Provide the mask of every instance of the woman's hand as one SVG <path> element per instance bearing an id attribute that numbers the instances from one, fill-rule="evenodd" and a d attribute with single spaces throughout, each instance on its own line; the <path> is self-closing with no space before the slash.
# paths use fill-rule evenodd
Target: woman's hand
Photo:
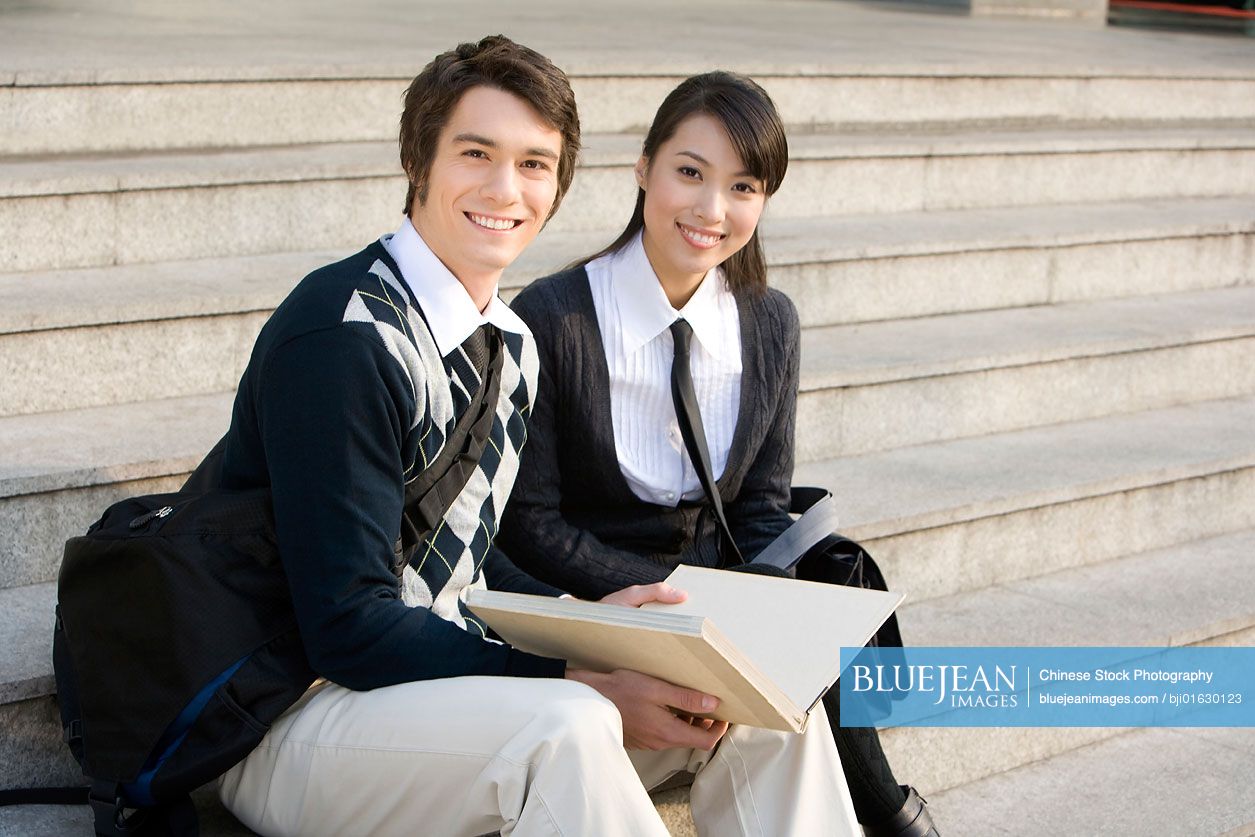
<path id="1" fill-rule="evenodd" d="M 672 604 L 683 602 L 688 596 L 685 592 L 664 582 L 658 582 L 653 584 L 643 585 L 635 585 L 621 589 L 600 599 L 601 603 L 613 604 L 628 607 L 638 607 L 643 604 L 653 602 Z"/>
<path id="2" fill-rule="evenodd" d="M 728 729 L 727 722 L 693 717 L 701 713 L 713 711 L 720 703 L 715 697 L 674 685 L 638 672 L 620 669 L 607 674 L 577 669 L 567 669 L 566 677 L 590 686 L 612 701 L 619 710 L 623 722 L 624 746 L 629 749 L 659 750 L 679 747 L 711 750 Z M 672 707 L 684 715 L 678 718 Z"/>

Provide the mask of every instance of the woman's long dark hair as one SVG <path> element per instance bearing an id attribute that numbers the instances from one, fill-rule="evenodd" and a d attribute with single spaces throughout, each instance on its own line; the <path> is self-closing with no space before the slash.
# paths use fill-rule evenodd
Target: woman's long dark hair
<path id="1" fill-rule="evenodd" d="M 671 138 L 685 119 L 698 114 L 709 115 L 721 124 L 748 172 L 762 182 L 767 198 L 776 193 L 784 178 L 788 162 L 788 147 L 782 122 L 772 100 L 763 88 L 746 76 L 725 71 L 715 71 L 689 77 L 673 90 L 660 105 L 644 141 L 642 155 L 651 163 L 660 146 Z M 760 294 L 766 291 L 766 263 L 756 228 L 748 243 L 720 265 L 734 294 Z M 645 190 L 639 189 L 631 218 L 622 233 L 606 248 L 577 263 L 583 264 L 622 249 L 644 228 Z"/>

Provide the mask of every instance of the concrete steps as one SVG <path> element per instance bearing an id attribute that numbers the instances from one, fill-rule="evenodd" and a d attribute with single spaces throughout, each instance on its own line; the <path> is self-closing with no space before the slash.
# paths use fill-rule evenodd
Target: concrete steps
<path id="1" fill-rule="evenodd" d="M 1072 567 L 1099 563 L 1137 552 L 1255 526 L 1255 397 L 1237 398 L 898 449 L 801 465 L 795 471 L 794 484 L 824 485 L 833 491 L 841 510 L 841 531 L 867 546 L 880 563 L 891 585 L 918 601 Z"/>
<path id="2" fill-rule="evenodd" d="M 1076 527 L 1078 496 L 1095 508 L 1117 502 L 1132 521 L 1150 509 L 1099 498 L 1136 488 L 1151 497 L 1203 505 L 1221 483 L 1236 489 L 1251 482 L 1248 457 L 1255 453 L 1255 418 L 1248 393 L 1255 392 L 1255 288 L 1239 288 L 806 330 L 797 448 L 802 481 L 830 484 L 840 497 L 850 535 L 884 542 L 890 567 L 901 553 L 909 577 L 920 560 L 934 562 L 940 548 L 974 579 L 996 580 L 960 546 L 967 538 L 1017 538 L 1004 516 L 1014 509 L 1033 532 L 1061 513 Z M 87 526 L 113 497 L 173 489 L 227 428 L 233 393 L 228 391 L 0 418 L 0 435 L 14 453 L 0 468 L 0 521 L 14 534 L 0 550 L 0 585 L 23 584 L 51 579 L 65 538 Z M 122 371 L 111 396 L 151 398 L 197 379 L 198 364 L 211 349 L 185 339 L 165 351 L 138 352 L 125 337 L 117 350 L 82 329 L 87 338 L 61 361 L 80 376 Z M 991 487 L 1000 491 L 1061 492 L 1049 499 L 986 508 L 974 503 L 970 482 L 998 457 L 1019 469 Z M 14 358 L 4 403 L 31 404 L 58 394 L 20 350 Z M 252 336 L 237 333 L 234 340 L 207 344 L 229 354 L 228 373 L 242 367 Z M 1207 520 L 1240 512 L 1237 508 L 1202 510 Z M 1097 480 L 1082 495 L 1077 480 L 1087 472 Z M 953 501 L 965 500 L 968 516 L 953 516 Z M 201 317 L 191 323 L 220 323 L 223 318 Z M 100 360 L 102 372 L 83 372 Z M 933 511 L 952 514 L 938 523 Z"/>
<path id="3" fill-rule="evenodd" d="M 882 742 L 899 779 L 916 785 L 930 802 L 943 833 L 970 835 L 1039 835 L 1142 834 L 1189 835 L 1218 834 L 1255 821 L 1244 778 L 1255 763 L 1255 740 L 1247 729 L 1186 730 L 1150 729 L 1129 733 L 1119 728 L 908 728 L 882 730 Z M 1030 580 L 903 606 L 898 612 L 907 644 L 1039 646 L 1050 645 L 1247 645 L 1255 641 L 1255 608 L 1246 592 L 1255 581 L 1255 529 L 1112 560 L 1100 566 L 1065 570 Z M 687 791 L 682 789 L 663 795 L 663 806 L 678 825 L 672 834 L 695 835 L 686 811 Z M 1177 806 L 1205 798 L 1198 810 L 1177 810 Z"/>
<path id="4" fill-rule="evenodd" d="M 1092 415 L 1240 394 L 1250 373 L 1242 362 L 1199 388 L 1195 368 L 1245 357 L 1255 316 L 1255 299 L 1246 287 L 1225 287 L 1255 281 L 1255 204 L 1245 222 L 1243 201 L 1220 200 L 1087 207 L 1089 212 L 1034 208 L 999 212 L 1002 224 L 966 240 L 953 231 L 977 225 L 991 213 L 970 211 L 888 220 L 871 215 L 847 219 L 833 231 L 841 241 L 825 245 L 822 219 L 776 220 L 767 236 L 774 283 L 792 295 L 805 319 L 815 324 L 889 314 L 897 299 L 910 298 L 907 314 L 939 309 L 966 314 L 808 329 L 805 336 L 802 425 L 817 428 L 799 436 L 799 456 L 807 459 Z M 0 275 L 0 361 L 15 373 L 0 381 L 0 416 L 73 409 L 233 389 L 267 313 L 303 274 L 344 254 L 341 250 L 312 252 Z M 510 290 L 591 250 L 609 234 L 551 233 L 504 280 Z M 1040 414 L 1036 405 L 989 401 L 981 413 L 969 409 L 971 387 L 1013 401 L 1046 377 L 1087 396 L 1067 405 L 1058 397 Z M 1115 294 L 1148 294 L 1175 286 L 1215 288 L 1151 298 L 1061 303 Z M 1134 373 L 1149 362 L 1162 372 L 1153 392 L 1129 393 Z M 1118 219 L 1083 234 L 1076 228 L 1102 207 Z M 903 400 L 913 409 L 949 410 L 923 425 L 899 406 Z M 1010 225 L 1041 223 L 1046 227 L 1032 236 L 1014 232 Z M 837 408 L 849 412 L 848 426 L 831 424 Z M 1119 249 L 1124 264 L 1108 265 L 1102 255 Z M 971 312 L 1003 304 L 1017 309 Z M 1099 264 L 1111 281 L 1098 282 Z"/>
<path id="5" fill-rule="evenodd" d="M 404 190 L 393 142 L 344 143 L 230 150 L 0 159 L 0 271 L 27 271 L 291 251 L 312 240 L 331 249 L 355 246 L 396 225 Z M 958 132 L 892 135 L 819 133 L 792 137 L 790 175 L 770 205 L 771 218 L 795 218 L 851 214 L 1255 194 L 1255 129 L 1244 127 L 1175 127 L 1131 130 Z M 640 150 L 637 134 L 596 134 L 586 137 L 581 171 L 551 227 L 556 231 L 596 232 L 622 225 L 635 192 L 630 168 Z"/>
<path id="6" fill-rule="evenodd" d="M 1006 645 L 1144 644 L 1148 645 L 1243 644 L 1255 639 L 1255 606 L 1245 593 L 1255 581 L 1255 530 L 1248 530 L 1122 558 L 1098 566 L 1068 569 L 1035 578 L 902 606 L 900 617 L 905 637 L 928 637 L 928 645 L 981 645 L 989 636 Z M 1070 758 L 1059 754 L 1121 735 L 1118 729 L 972 729 L 902 728 L 883 732 L 884 744 L 897 771 L 927 793 L 954 787 L 953 793 L 977 793 L 982 780 L 1045 758 Z M 10 616 L 0 636 L 9 683 L 0 683 L 0 718 L 8 719 L 14 734 L 0 750 L 0 765 L 19 765 L 32 754 L 29 736 L 45 732 L 49 721 L 12 723 L 46 704 L 52 688 L 49 652 L 52 584 L 42 584 L 0 592 L 0 604 Z M 684 823 L 683 791 L 660 797 L 672 820 Z M 1216 816 L 1236 816 L 1245 812 L 1236 800 L 1216 805 Z M 0 768 L 0 784 L 30 780 L 11 768 Z M 62 757 L 56 735 L 43 737 L 52 745 L 43 761 Z M 979 804 L 959 816 L 993 816 Z M 86 813 L 67 809 L 60 814 L 77 823 Z M 21 814 L 0 813 L 0 827 Z M 1235 731 L 1213 731 L 1220 744 Z M 1152 763 L 1167 765 L 1169 756 L 1160 752 Z M 72 766 L 68 775 L 51 781 L 73 781 Z M 1181 572 L 1183 562 L 1191 566 L 1188 575 Z M 967 835 L 987 832 L 956 830 Z"/>
<path id="7" fill-rule="evenodd" d="M 1214 291 L 1033 307 L 807 330 L 803 336 L 803 369 L 798 409 L 797 458 L 801 462 L 937 441 L 1247 394 L 1255 391 L 1255 295 L 1248 287 Z"/>
<path id="8" fill-rule="evenodd" d="M 47 657 L 52 587 L 62 543 L 118 497 L 173 489 L 226 428 L 232 388 L 265 315 L 304 273 L 397 226 L 402 195 L 394 128 L 416 55 L 431 55 L 490 20 L 571 70 L 587 138 L 582 168 L 556 221 L 502 282 L 506 293 L 604 244 L 626 218 L 639 133 L 678 78 L 719 65 L 751 73 L 773 93 L 790 128 L 791 170 L 764 223 L 772 282 L 796 300 L 805 326 L 797 481 L 835 489 L 846 533 L 866 544 L 909 601 L 901 620 L 911 644 L 1255 643 L 1255 618 L 1244 602 L 1255 523 L 1255 63 L 1249 49 L 1213 39 L 1041 26 L 828 2 L 641 2 L 577 15 L 568 0 L 540 0 L 516 12 L 497 5 L 419 3 L 351 13 L 323 0 L 279 0 L 265 17 L 211 5 L 171 13 L 72 2 L 73 15 L 28 8 L 0 13 L 0 133 L 0 447 L 0 721 L 0 784 L 73 781 L 75 770 L 59 738 Z M 1217 732 L 1086 730 L 887 730 L 884 741 L 899 775 L 923 788 L 947 834 L 1217 833 L 1245 827 L 1251 741 Z M 85 833 L 86 811 L 0 810 L 0 835 Z M 682 794 L 661 806 L 677 834 L 691 833 Z M 207 835 L 244 834 L 208 799 Z M 692 50 L 694 23 L 717 37 L 718 51 Z"/>
<path id="9" fill-rule="evenodd" d="M 1060 835 L 1111 835 L 1152 834 L 1164 837 L 1196 837 L 1200 835 L 1247 837 L 1255 833 L 1255 792 L 1244 778 L 1255 772 L 1255 736 L 1245 729 L 1146 729 L 1124 734 L 938 794 L 927 797 L 938 822 L 954 833 L 984 837 L 1056 837 Z"/>
<path id="10" fill-rule="evenodd" d="M 308 78 L 290 68 L 264 67 L 246 75 L 221 72 L 171 79 L 168 72 L 97 75 L 24 75 L 0 92 L 0 111 L 11 113 L 17 126 L 7 153 L 34 154 L 239 147 L 317 142 L 394 141 L 400 102 L 416 67 L 341 68 L 320 68 Z M 1002 74 L 992 77 L 954 71 L 931 74 L 880 72 L 865 66 L 847 73 L 799 72 L 796 67 L 784 66 L 755 73 L 755 79 L 771 93 L 786 122 L 792 126 L 866 130 L 949 126 L 1100 125 L 1255 119 L 1255 78 L 1166 78 L 1149 73 L 1134 77 L 1089 78 L 1070 75 L 1064 67 L 1051 74 Z M 637 67 L 628 72 L 574 70 L 571 78 L 586 133 L 644 131 L 662 99 L 686 74 L 665 67 L 653 72 Z M 124 102 L 128 118 L 117 119 L 118 102 Z"/>

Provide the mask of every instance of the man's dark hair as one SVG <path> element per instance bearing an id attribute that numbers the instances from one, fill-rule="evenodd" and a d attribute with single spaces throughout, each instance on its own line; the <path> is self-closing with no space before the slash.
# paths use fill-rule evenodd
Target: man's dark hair
<path id="1" fill-rule="evenodd" d="M 571 182 L 580 145 L 580 129 L 575 97 L 566 75 L 544 56 L 501 35 L 484 37 L 477 43 L 464 43 L 438 56 L 421 71 L 406 91 L 400 129 L 400 158 L 409 183 L 404 211 L 408 216 L 416 195 L 421 203 L 426 201 L 427 183 L 441 132 L 463 94 L 474 86 L 488 86 L 514 95 L 528 103 L 546 123 L 561 134 L 562 144 L 557 170 L 558 189 L 550 216 L 555 212 Z"/>
<path id="2" fill-rule="evenodd" d="M 714 71 L 689 77 L 673 90 L 661 104 L 644 140 L 642 154 L 651 163 L 661 145 L 668 141 L 687 118 L 701 114 L 711 116 L 722 125 L 738 155 L 751 175 L 763 182 L 767 198 L 779 190 L 788 166 L 788 147 L 783 125 L 774 103 L 763 88 L 746 76 L 725 71 Z M 731 256 L 721 265 L 733 293 L 755 295 L 765 292 L 767 285 L 765 260 L 757 228 L 744 248 Z M 624 231 L 608 247 L 576 264 L 581 264 L 622 249 L 644 228 L 645 191 L 639 188 L 634 211 Z"/>

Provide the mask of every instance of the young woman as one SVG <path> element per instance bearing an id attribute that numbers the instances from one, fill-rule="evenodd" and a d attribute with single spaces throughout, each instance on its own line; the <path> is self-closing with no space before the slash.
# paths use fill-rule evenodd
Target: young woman
<path id="1" fill-rule="evenodd" d="M 733 541 L 748 561 L 787 527 L 799 370 L 799 320 L 792 301 L 766 284 L 766 265 L 756 228 L 768 199 L 782 184 L 788 161 L 787 141 L 779 116 L 765 91 L 748 78 L 723 71 L 690 77 L 670 93 L 657 112 L 635 167 L 639 193 L 630 222 L 613 243 L 578 267 L 535 281 L 512 304 L 536 336 L 540 359 L 540 380 L 520 469 L 497 541 L 518 565 L 542 580 L 582 597 L 597 598 L 626 586 L 662 581 L 678 563 L 723 567 L 738 560 L 723 554 L 716 519 L 686 449 L 673 402 L 671 374 L 677 339 L 690 344 L 687 357 L 713 472 Z M 825 701 L 859 821 L 874 835 L 927 835 L 936 833 L 918 794 L 896 784 L 874 729 L 840 729 L 833 690 Z"/>

